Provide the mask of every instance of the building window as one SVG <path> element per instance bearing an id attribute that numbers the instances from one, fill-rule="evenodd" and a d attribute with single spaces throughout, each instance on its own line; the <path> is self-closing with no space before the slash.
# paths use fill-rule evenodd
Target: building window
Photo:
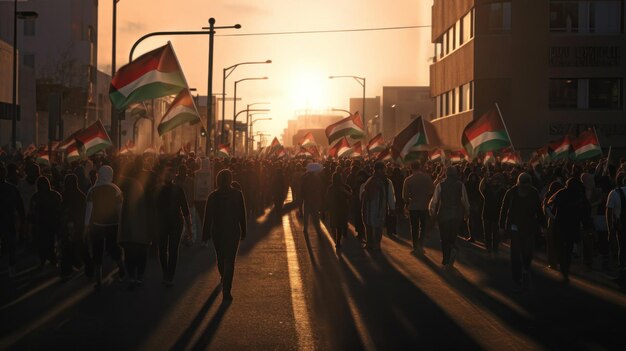
<path id="1" fill-rule="evenodd" d="M 572 0 L 554 0 L 550 2 L 550 32 L 575 33 L 598 33 L 602 34 L 621 33 L 622 31 L 623 0 L 588 0 L 584 1 L 580 0 L 576 1 Z"/>
<path id="2" fill-rule="evenodd" d="M 472 26 L 472 14 L 473 10 L 472 10 L 462 18 L 461 23 L 462 38 L 461 43 L 463 44 L 467 42 L 473 37 Z"/>
<path id="3" fill-rule="evenodd" d="M 588 79 L 582 78 L 576 79 L 561 78 L 557 79 L 550 79 L 550 85 L 549 108 L 554 109 L 608 110 L 620 110 L 622 107 L 622 79 L 616 78 L 594 78 Z"/>
<path id="4" fill-rule="evenodd" d="M 463 85 L 462 85 L 460 91 L 461 89 L 460 95 L 461 93 L 460 104 L 460 112 L 468 111 L 472 109 L 473 107 L 473 95 L 472 82 L 469 82 Z"/>
<path id="5" fill-rule="evenodd" d="M 25 53 L 23 56 L 23 64 L 28 67 L 33 68 L 35 68 L 35 55 L 31 53 Z"/>
<path id="6" fill-rule="evenodd" d="M 460 47 L 462 43 L 461 32 L 461 25 L 460 21 L 457 21 L 454 27 L 455 37 L 455 49 Z"/>
<path id="7" fill-rule="evenodd" d="M 511 1 L 504 1 L 502 2 L 494 2 L 483 5 L 486 6 L 484 13 L 486 17 L 485 22 L 487 26 L 487 33 L 498 33 L 507 32 L 511 30 Z"/>
<path id="8" fill-rule="evenodd" d="M 34 36 L 36 33 L 36 28 L 35 26 L 36 22 L 33 18 L 28 18 L 23 20 L 23 32 L 24 36 Z"/>

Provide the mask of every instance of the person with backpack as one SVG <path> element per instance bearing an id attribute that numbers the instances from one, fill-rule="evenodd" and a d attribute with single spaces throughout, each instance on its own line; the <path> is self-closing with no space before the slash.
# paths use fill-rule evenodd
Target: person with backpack
<path id="1" fill-rule="evenodd" d="M 455 242 L 461 228 L 463 221 L 468 215 L 470 210 L 470 206 L 466 189 L 464 184 L 458 178 L 458 171 L 454 166 L 449 166 L 446 170 L 444 180 L 436 185 L 433 195 L 429 205 L 429 209 L 431 216 L 436 217 L 438 222 L 441 240 L 441 245 L 443 257 L 442 263 L 446 269 L 452 268 L 458 253 Z"/>
<path id="2" fill-rule="evenodd" d="M 622 180 L 622 187 L 618 187 L 610 192 L 606 204 L 606 220 L 609 233 L 609 238 L 614 237 L 617 239 L 619 249 L 618 254 L 618 265 L 619 269 L 618 282 L 623 289 L 626 288 L 626 176 Z"/>
<path id="3" fill-rule="evenodd" d="M 341 241 L 343 237 L 347 236 L 348 223 L 349 201 L 352 194 L 350 187 L 344 183 L 341 173 L 335 172 L 332 177 L 332 183 L 328 188 L 325 196 L 326 202 L 326 209 L 329 214 L 331 231 L 335 239 L 335 246 L 338 251 L 341 247 Z"/>
<path id="4" fill-rule="evenodd" d="M 365 227 L 366 237 L 365 249 L 373 251 L 380 251 L 380 245 L 382 238 L 382 232 L 387 214 L 386 212 L 395 210 L 395 193 L 392 182 L 385 176 L 385 164 L 379 161 L 374 164 L 374 173 L 362 186 L 360 191 L 361 195 L 361 204 L 362 216 Z"/>

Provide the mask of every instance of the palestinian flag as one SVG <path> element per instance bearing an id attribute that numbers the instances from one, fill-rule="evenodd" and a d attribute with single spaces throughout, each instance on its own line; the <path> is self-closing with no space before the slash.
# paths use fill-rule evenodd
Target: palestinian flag
<path id="1" fill-rule="evenodd" d="M 541 148 L 534 151 L 533 154 L 535 156 L 542 162 L 546 162 L 550 160 L 549 146 L 545 146 Z"/>
<path id="2" fill-rule="evenodd" d="M 569 158 L 569 154 L 570 148 L 571 143 L 568 134 L 563 139 L 553 142 L 549 144 L 550 154 L 551 159 L 556 160 Z"/>
<path id="3" fill-rule="evenodd" d="M 312 155 L 310 151 L 307 148 L 300 146 L 298 151 L 296 153 L 295 157 L 298 158 L 305 158 L 312 157 Z"/>
<path id="4" fill-rule="evenodd" d="M 187 89 L 183 89 L 177 96 L 163 116 L 157 128 L 158 129 L 159 137 L 179 126 L 188 123 L 198 122 L 200 118 L 196 108 L 192 97 Z"/>
<path id="5" fill-rule="evenodd" d="M 50 166 L 49 153 L 45 148 L 40 149 L 42 150 L 37 151 L 37 153 L 35 155 L 35 159 L 36 163 L 42 164 L 45 165 Z"/>
<path id="6" fill-rule="evenodd" d="M 573 140 L 572 140 L 571 144 L 574 150 L 574 156 L 576 161 L 584 160 L 595 157 L 601 156 L 602 152 L 597 136 L 594 130 L 589 129 L 580 133 L 579 137 Z"/>
<path id="7" fill-rule="evenodd" d="M 372 155 L 381 152 L 386 149 L 386 146 L 384 140 L 382 136 L 382 133 L 379 133 L 369 141 L 366 148 L 368 153 L 368 154 Z"/>
<path id="8" fill-rule="evenodd" d="M 499 161 L 503 164 L 518 165 L 522 164 L 521 157 L 518 152 L 511 152 L 505 154 L 501 157 L 501 161 Z"/>
<path id="9" fill-rule="evenodd" d="M 230 143 L 225 143 L 227 144 L 222 144 L 218 146 L 217 155 L 219 157 L 226 158 L 230 158 Z"/>
<path id="10" fill-rule="evenodd" d="M 483 164 L 486 165 L 490 164 L 491 163 L 495 163 L 496 159 L 492 151 L 487 151 L 484 156 L 483 159 Z"/>
<path id="11" fill-rule="evenodd" d="M 344 157 L 348 155 L 352 152 L 352 150 L 346 137 L 343 137 L 328 150 L 328 157 L 336 158 L 340 157 Z"/>
<path id="12" fill-rule="evenodd" d="M 269 145 L 268 155 L 270 155 L 274 153 L 282 146 L 277 137 L 274 137 L 270 146 Z"/>
<path id="13" fill-rule="evenodd" d="M 441 149 L 436 149 L 429 152 L 429 160 L 432 161 L 444 162 L 445 158 L 445 152 Z"/>
<path id="14" fill-rule="evenodd" d="M 386 149 L 379 153 L 376 157 L 376 161 L 385 161 L 392 160 L 391 148 L 386 148 Z"/>
<path id="15" fill-rule="evenodd" d="M 428 147 L 428 140 L 423 121 L 421 116 L 412 121 L 411 123 L 394 138 L 391 149 L 393 159 L 400 159 L 404 162 L 409 162 L 417 159 L 420 151 L 427 151 Z"/>
<path id="16" fill-rule="evenodd" d="M 461 150 L 456 150 L 458 151 L 451 151 L 449 154 L 449 159 L 451 163 L 459 163 L 467 159 L 467 157 L 465 153 Z"/>
<path id="17" fill-rule="evenodd" d="M 77 142 L 84 150 L 85 156 L 90 156 L 113 145 L 101 121 L 97 120 L 96 122 L 76 135 L 75 138 Z"/>
<path id="18" fill-rule="evenodd" d="M 477 119 L 470 122 L 465 128 L 462 134 L 462 143 L 469 156 L 475 158 L 478 154 L 487 152 L 499 150 L 512 145 L 510 138 L 501 117 L 496 108 L 493 108 Z"/>
<path id="19" fill-rule="evenodd" d="M 275 154 L 275 158 L 277 159 L 281 159 L 287 156 L 287 153 L 284 147 L 282 145 L 276 150 Z"/>
<path id="20" fill-rule="evenodd" d="M 174 51 L 169 41 L 166 45 L 144 54 L 126 65 L 120 68 L 112 79 L 109 93 L 111 101 L 116 108 L 120 110 L 123 109 L 131 103 L 177 94 L 182 90 L 188 88 L 186 82 L 185 78 Z"/>
<path id="21" fill-rule="evenodd" d="M 352 152 L 351 157 L 355 157 L 354 158 L 363 156 L 362 146 L 360 141 L 359 141 L 353 145 L 352 146 Z"/>
<path id="22" fill-rule="evenodd" d="M 64 140 L 58 145 L 57 149 L 61 150 L 65 150 L 70 146 L 74 144 L 76 144 L 76 136 L 84 130 L 82 129 L 80 129 L 72 134 Z"/>
<path id="23" fill-rule="evenodd" d="M 82 156 L 76 143 L 70 145 L 65 149 L 66 153 L 66 161 L 69 163 L 76 161 L 82 158 Z"/>
<path id="24" fill-rule="evenodd" d="M 312 146 L 316 146 L 317 144 L 311 132 L 307 132 L 299 143 L 299 146 L 306 148 Z"/>
<path id="25" fill-rule="evenodd" d="M 330 125 L 326 128 L 325 133 L 327 137 L 330 145 L 331 144 L 338 139 L 349 136 L 353 139 L 358 139 L 364 137 L 364 129 L 362 121 L 360 116 L 358 112 L 355 112 L 354 114 L 343 119 L 335 123 Z"/>

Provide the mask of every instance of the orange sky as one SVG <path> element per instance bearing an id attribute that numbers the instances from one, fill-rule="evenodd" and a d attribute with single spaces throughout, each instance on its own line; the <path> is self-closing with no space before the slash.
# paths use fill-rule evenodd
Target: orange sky
<path id="1" fill-rule="evenodd" d="M 381 95 L 383 85 L 428 85 L 428 67 L 431 62 L 430 28 L 404 30 L 275 36 L 233 37 L 216 37 L 214 64 L 214 93 L 222 91 L 222 69 L 239 62 L 272 60 L 273 64 L 241 66 L 227 80 L 227 95 L 232 95 L 234 81 L 244 78 L 268 76 L 270 80 L 241 82 L 238 86 L 238 110 L 247 104 L 257 102 L 270 102 L 272 121 L 257 122 L 255 131 L 264 131 L 279 137 L 288 119 L 294 118 L 296 109 L 349 108 L 349 97 L 360 97 L 363 89 L 353 79 L 329 80 L 328 75 L 353 75 L 367 77 L 367 97 Z M 223 30 L 217 34 L 347 29 L 429 25 L 432 0 L 255 0 L 121 0 L 118 4 L 118 24 L 117 63 L 118 67 L 127 62 L 130 48 L 139 37 L 148 32 L 170 30 L 200 30 L 202 26 L 207 26 L 209 17 L 217 18 L 216 26 L 243 25 L 241 30 Z M 138 47 L 135 56 L 165 43 L 168 39 L 172 41 L 190 86 L 196 88 L 201 95 L 206 95 L 208 38 L 203 36 L 188 37 L 159 37 L 146 40 Z M 99 0 L 99 68 L 110 72 L 111 52 L 111 1 Z M 232 116 L 232 104 L 226 107 L 226 117 Z"/>

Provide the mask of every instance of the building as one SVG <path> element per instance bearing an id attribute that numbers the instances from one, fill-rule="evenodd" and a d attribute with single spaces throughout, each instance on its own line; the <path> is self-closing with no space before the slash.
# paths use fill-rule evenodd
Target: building
<path id="1" fill-rule="evenodd" d="M 98 0 L 31 0 L 26 2 L 18 1 L 18 11 L 35 11 L 39 16 L 35 19 L 18 19 L 18 47 L 20 66 L 32 69 L 36 77 L 36 108 L 38 121 L 35 125 L 37 131 L 27 131 L 26 125 L 17 127 L 23 130 L 22 134 L 18 133 L 21 139 L 27 140 L 28 135 L 38 135 L 37 140 L 39 144 L 47 142 L 48 135 L 60 140 L 85 124 L 94 122 L 99 108 L 96 89 L 97 81 L 97 52 Z M 0 2 L 0 40 L 13 44 L 13 28 L 14 2 Z M 51 115 L 53 121 L 49 135 L 48 130 L 49 107 L 55 108 Z M 28 109 L 24 101 L 20 101 L 23 108 Z M 24 84 L 20 74 L 19 85 Z M 60 118 L 54 119 L 58 112 Z"/>
<path id="2" fill-rule="evenodd" d="M 323 133 L 328 125 L 335 123 L 345 117 L 345 114 L 341 115 L 336 114 L 342 111 L 320 110 L 304 110 L 299 112 L 296 112 L 297 116 L 295 120 L 289 120 L 283 134 L 283 145 L 290 147 L 296 146 L 304 134 L 299 132 L 304 130 L 311 131 L 315 135 L 316 141 L 321 147 L 328 147 L 328 141 L 324 133 L 322 138 L 318 138 L 320 131 Z"/>
<path id="3" fill-rule="evenodd" d="M 380 114 L 381 100 L 379 96 L 372 98 L 365 98 L 365 125 L 368 136 L 373 136 L 377 134 L 380 130 Z M 353 113 L 359 111 L 363 117 L 363 98 L 350 98 L 350 111 Z"/>
<path id="4" fill-rule="evenodd" d="M 594 126 L 603 145 L 626 147 L 626 121 L 624 114 L 624 78 L 626 74 L 626 39 L 624 32 L 625 9 L 623 0 L 591 1 L 587 0 L 503 1 L 471 0 L 434 0 L 432 8 L 432 41 L 435 47 L 435 61 L 430 68 L 431 95 L 435 98 L 436 112 L 433 122 L 446 144 L 460 146 L 462 130 L 468 122 L 484 113 L 498 104 L 515 148 L 529 150 L 539 147 L 567 133 Z"/>
<path id="5" fill-rule="evenodd" d="M 404 129 L 411 121 L 419 116 L 423 116 L 427 120 L 431 120 L 434 115 L 434 100 L 430 97 L 430 87 L 406 86 L 383 86 L 382 111 L 382 132 L 385 139 L 392 139 Z"/>

